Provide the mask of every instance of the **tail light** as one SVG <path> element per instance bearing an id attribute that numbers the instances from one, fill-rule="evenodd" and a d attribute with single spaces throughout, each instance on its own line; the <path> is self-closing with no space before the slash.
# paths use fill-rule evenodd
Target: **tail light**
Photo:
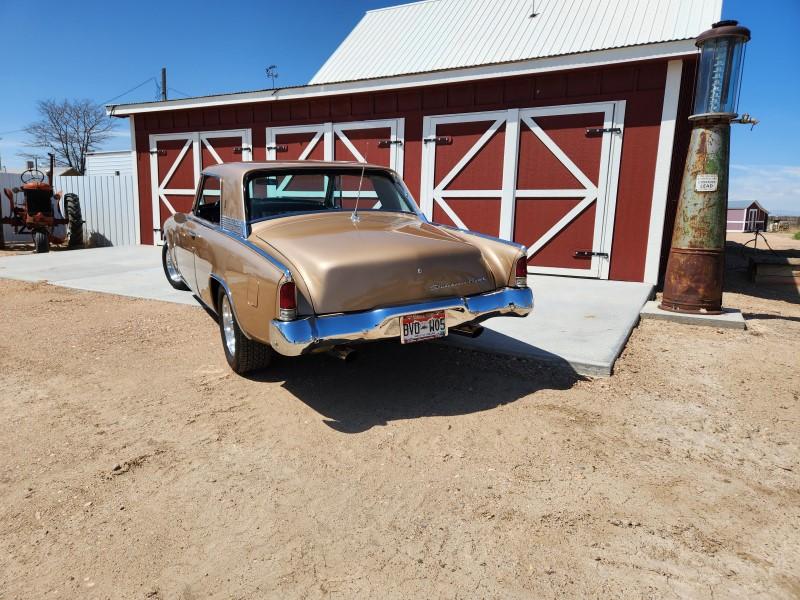
<path id="1" fill-rule="evenodd" d="M 297 315 L 297 311 L 296 288 L 295 283 L 291 281 L 282 283 L 279 289 L 279 320 L 284 321 L 290 321 L 296 319 Z"/>
<path id="2" fill-rule="evenodd" d="M 517 261 L 515 267 L 515 283 L 517 288 L 523 288 L 527 287 L 527 256 L 521 256 Z"/>

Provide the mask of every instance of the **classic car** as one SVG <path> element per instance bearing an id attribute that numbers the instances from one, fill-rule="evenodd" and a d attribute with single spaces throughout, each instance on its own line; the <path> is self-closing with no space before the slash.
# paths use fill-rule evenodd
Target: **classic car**
<path id="1" fill-rule="evenodd" d="M 528 285 L 525 247 L 489 236 L 432 223 L 422 214 L 398 174 L 384 167 L 359 163 L 305 161 L 285 162 L 224 163 L 203 170 L 191 213 L 176 213 L 164 222 L 163 268 L 169 283 L 177 289 L 189 289 L 217 316 L 226 359 L 233 370 L 242 373 L 267 366 L 274 351 L 287 357 L 329 350 L 343 358 L 350 355 L 353 343 L 392 338 L 408 343 L 442 338 L 450 334 L 477 336 L 482 330 L 479 322 L 499 315 L 524 317 L 533 309 L 533 297 Z"/>

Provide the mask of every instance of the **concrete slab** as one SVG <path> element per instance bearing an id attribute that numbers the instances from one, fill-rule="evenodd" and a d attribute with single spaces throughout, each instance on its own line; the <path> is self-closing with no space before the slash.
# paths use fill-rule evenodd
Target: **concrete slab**
<path id="1" fill-rule="evenodd" d="M 567 363 L 579 374 L 591 376 L 609 376 L 633 329 L 638 323 L 640 309 L 652 295 L 653 286 L 649 284 L 536 275 L 529 277 L 529 284 L 533 291 L 535 300 L 535 311 L 525 319 L 499 318 L 486 320 L 484 334 L 475 340 L 453 336 L 448 337 L 449 343 L 473 349 L 533 358 L 554 363 Z"/>
<path id="2" fill-rule="evenodd" d="M 718 315 L 678 313 L 669 311 L 664 311 L 658 307 L 658 301 L 653 300 L 646 303 L 642 309 L 640 315 L 644 319 L 658 319 L 692 325 L 707 326 L 718 328 L 735 329 L 746 329 L 746 323 L 741 312 L 737 309 L 731 309 L 723 308 L 723 314 Z"/>
<path id="3" fill-rule="evenodd" d="M 191 294 L 173 289 L 166 281 L 161 264 L 161 248 L 153 246 L 121 246 L 54 252 L 43 254 L 21 254 L 0 258 L 0 277 L 29 281 L 44 281 L 64 287 L 193 305 L 197 304 Z"/>
<path id="4" fill-rule="evenodd" d="M 640 309 L 651 295 L 653 286 L 639 283 L 604 281 L 548 276 L 530 276 L 529 282 L 534 293 L 536 306 L 533 314 L 524 319 L 498 318 L 485 322 L 486 332 L 475 340 L 450 335 L 447 343 L 482 351 L 527 357 L 569 367 L 582 375 L 607 376 L 612 373 L 613 365 L 638 321 Z M 66 287 L 199 306 L 192 294 L 175 290 L 165 281 L 161 266 L 160 248 L 151 246 L 133 246 L 91 249 L 43 254 L 25 254 L 0 258 L 0 277 L 33 281 L 44 281 Z"/>

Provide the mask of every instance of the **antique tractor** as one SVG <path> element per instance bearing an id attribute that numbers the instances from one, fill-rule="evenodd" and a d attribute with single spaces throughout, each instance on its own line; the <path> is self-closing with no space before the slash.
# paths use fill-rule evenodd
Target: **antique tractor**
<path id="1" fill-rule="evenodd" d="M 34 251 L 39 254 L 48 252 L 51 244 L 62 244 L 69 238 L 68 247 L 74 247 L 83 245 L 83 223 L 78 195 L 66 193 L 63 198 L 63 211 L 60 205 L 61 194 L 53 192 L 52 177 L 45 183 L 45 174 L 37 169 L 29 169 L 20 175 L 22 186 L 10 189 L 5 187 L 3 191 L 10 204 L 10 215 L 3 218 L 0 211 L 0 223 L 10 225 L 16 234 L 31 233 L 34 244 Z M 3 242 L 2 231 L 0 226 L 0 247 Z M 22 202 L 17 200 L 19 194 L 22 194 Z"/>

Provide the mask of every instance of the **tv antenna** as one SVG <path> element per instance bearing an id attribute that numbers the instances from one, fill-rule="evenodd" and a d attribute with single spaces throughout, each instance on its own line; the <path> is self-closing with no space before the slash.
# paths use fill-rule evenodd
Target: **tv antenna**
<path id="1" fill-rule="evenodd" d="M 529 18 L 534 18 L 540 14 L 536 12 L 535 5 L 536 4 L 535 0 L 531 0 L 531 11 L 529 15 Z"/>
<path id="2" fill-rule="evenodd" d="M 266 77 L 270 79 L 272 84 L 272 89 L 276 88 L 275 87 L 275 81 L 278 77 L 277 66 L 275 65 L 269 65 L 265 70 Z"/>

